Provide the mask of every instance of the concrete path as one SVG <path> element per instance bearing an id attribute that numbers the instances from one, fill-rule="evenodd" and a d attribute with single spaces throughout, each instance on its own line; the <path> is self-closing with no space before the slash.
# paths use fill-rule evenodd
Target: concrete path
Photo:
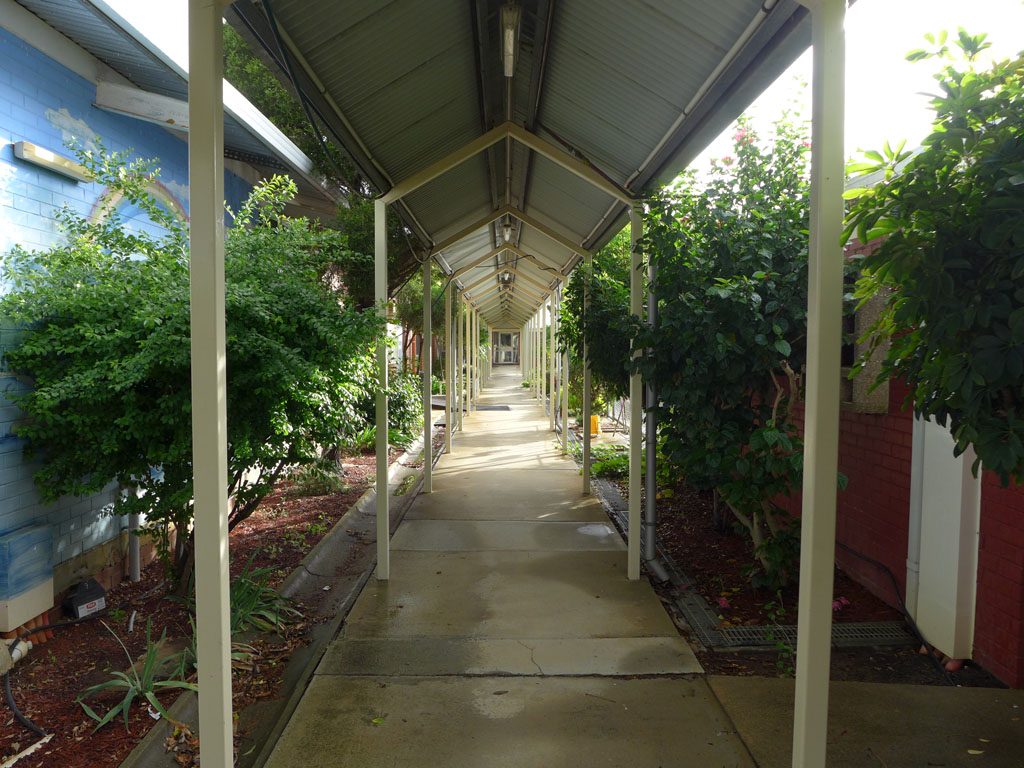
<path id="1" fill-rule="evenodd" d="M 496 369 L 481 403 L 508 408 L 470 413 L 450 455 L 443 456 L 434 474 L 434 493 L 418 497 L 393 539 L 390 582 L 370 581 L 321 664 L 268 763 L 270 767 L 553 768 L 588 766 L 729 768 L 755 765 L 700 672 L 701 668 L 646 581 L 630 582 L 625 578 L 626 548 L 596 499 L 582 497 L 575 464 L 558 452 L 544 412 L 521 386 L 517 369 Z"/>

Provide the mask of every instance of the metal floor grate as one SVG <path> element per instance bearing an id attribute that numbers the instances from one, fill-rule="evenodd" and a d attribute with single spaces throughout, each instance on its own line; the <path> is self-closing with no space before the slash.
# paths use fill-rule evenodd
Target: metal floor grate
<path id="1" fill-rule="evenodd" d="M 506 405 L 495 405 L 479 404 L 474 408 L 478 411 L 511 411 L 510 406 Z"/>
<path id="2" fill-rule="evenodd" d="M 675 605 L 698 641 L 707 648 L 767 648 L 781 642 L 796 648 L 797 627 L 793 625 L 719 627 L 721 620 L 705 599 L 695 591 L 693 580 L 682 571 L 672 558 L 659 548 L 659 556 L 667 567 L 676 590 Z M 916 638 L 903 621 L 884 622 L 852 622 L 834 623 L 832 627 L 832 642 L 835 647 L 903 646 L 916 644 Z M 626 505 L 615 485 L 601 477 L 593 480 L 594 489 L 612 519 L 625 537 L 628 533 L 627 526 Z"/>

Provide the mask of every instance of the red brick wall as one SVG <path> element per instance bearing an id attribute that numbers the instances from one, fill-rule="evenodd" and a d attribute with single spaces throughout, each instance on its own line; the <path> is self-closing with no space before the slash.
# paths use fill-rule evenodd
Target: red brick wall
<path id="1" fill-rule="evenodd" d="M 912 414 L 901 407 L 908 388 L 902 382 L 890 382 L 890 402 L 887 414 L 864 414 L 845 409 L 841 413 L 839 465 L 849 484 L 838 496 L 837 541 L 885 564 L 896 577 L 903 597 L 905 587 L 912 444 Z M 1024 486 L 1002 488 L 995 474 L 983 474 L 974 658 L 980 665 L 1011 686 L 1024 688 Z M 897 605 L 891 581 L 881 569 L 837 546 L 836 557 L 840 568 L 886 602 Z M 792 513 L 800 513 L 799 494 L 784 504 Z"/>
<path id="2" fill-rule="evenodd" d="M 886 565 L 897 578 L 902 596 L 905 585 L 909 501 L 912 417 L 900 409 L 907 390 L 905 386 L 894 382 L 890 386 L 890 406 L 887 414 L 860 413 L 845 408 L 841 411 L 839 464 L 841 473 L 847 477 L 847 488 L 838 495 L 837 541 Z M 835 556 L 841 569 L 887 602 L 894 605 L 898 603 L 890 578 L 883 570 L 838 546 Z M 800 513 L 799 493 L 784 505 L 793 513 Z"/>
<path id="3" fill-rule="evenodd" d="M 982 485 L 981 519 L 979 551 L 978 590 L 975 637 L 975 660 L 1005 682 L 1015 687 L 1024 687 L 1024 486 L 1003 488 L 994 474 L 985 472 Z"/>

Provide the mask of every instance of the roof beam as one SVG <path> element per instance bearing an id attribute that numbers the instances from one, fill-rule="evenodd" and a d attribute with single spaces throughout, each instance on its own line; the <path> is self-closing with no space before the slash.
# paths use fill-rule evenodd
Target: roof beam
<path id="1" fill-rule="evenodd" d="M 511 138 L 558 165 L 611 197 L 631 205 L 634 199 L 631 195 L 597 170 L 591 165 L 580 160 L 535 134 L 513 123 L 507 123 L 508 131 Z"/>
<path id="2" fill-rule="evenodd" d="M 534 290 L 534 289 L 521 286 L 514 288 L 510 285 L 495 285 L 489 287 L 484 291 L 473 295 L 474 299 L 481 301 L 486 298 L 496 295 L 506 294 L 510 295 L 520 295 L 529 299 L 539 300 L 546 296 L 547 292 Z"/>
<path id="3" fill-rule="evenodd" d="M 631 205 L 634 199 L 624 190 L 589 164 L 574 157 L 567 152 L 512 122 L 504 122 L 423 169 L 394 184 L 390 190 L 381 197 L 387 205 L 399 200 L 502 140 L 510 138 L 550 160 L 615 199 Z"/>
<path id="4" fill-rule="evenodd" d="M 504 251 L 508 250 L 509 246 L 504 246 L 487 252 L 469 264 L 456 270 L 452 275 L 453 279 L 459 277 L 472 269 L 479 267 L 480 265 Z"/>
<path id="5" fill-rule="evenodd" d="M 507 123 L 503 123 L 490 130 L 441 159 L 397 183 L 386 193 L 381 198 L 387 204 L 395 202 L 416 190 L 472 157 L 505 138 L 508 134 Z"/>
<path id="6" fill-rule="evenodd" d="M 475 220 L 450 236 L 435 244 L 431 249 L 431 256 L 439 253 L 478 231 L 499 218 L 504 214 L 499 211 L 493 211 Z"/>

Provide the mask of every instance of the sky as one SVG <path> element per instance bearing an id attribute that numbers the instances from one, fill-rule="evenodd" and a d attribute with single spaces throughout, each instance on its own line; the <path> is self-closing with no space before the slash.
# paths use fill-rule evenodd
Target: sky
<path id="1" fill-rule="evenodd" d="M 924 33 L 948 30 L 952 37 L 961 26 L 973 34 L 987 32 L 993 45 L 988 58 L 1006 58 L 1024 49 L 1024 0 L 858 0 L 847 13 L 846 155 L 857 156 L 858 150 L 877 149 L 887 140 L 894 144 L 905 139 L 909 148 L 917 145 L 929 132 L 931 117 L 927 96 L 920 95 L 936 86 L 931 77 L 937 64 L 933 61 L 913 63 L 905 61 L 907 51 L 925 46 Z M 164 0 L 158 4 L 132 0 L 104 0 L 152 41 L 184 63 L 187 58 L 186 0 Z M 774 121 L 786 107 L 800 106 L 804 115 L 810 116 L 810 89 L 802 85 L 811 82 L 810 50 L 791 66 L 748 110 L 756 125 Z M 699 170 L 706 167 L 710 158 L 729 155 L 732 131 L 727 129 L 694 163 Z"/>
<path id="2" fill-rule="evenodd" d="M 951 40 L 961 26 L 970 34 L 987 33 L 992 46 L 982 61 L 1004 59 L 1024 50 L 1024 0 L 857 0 L 846 16 L 847 54 L 845 144 L 848 157 L 857 157 L 862 150 L 880 149 L 887 139 L 893 146 L 906 139 L 908 149 L 918 145 L 930 132 L 932 114 L 926 93 L 937 88 L 932 76 L 938 65 L 936 61 L 906 62 L 905 55 L 913 49 L 930 47 L 923 35 L 947 30 Z M 757 126 L 775 121 L 786 108 L 798 105 L 808 120 L 810 115 L 811 51 L 807 51 L 747 110 Z M 730 154 L 733 130 L 729 129 L 713 142 L 693 164 L 699 170 L 705 170 L 710 159 Z"/>

